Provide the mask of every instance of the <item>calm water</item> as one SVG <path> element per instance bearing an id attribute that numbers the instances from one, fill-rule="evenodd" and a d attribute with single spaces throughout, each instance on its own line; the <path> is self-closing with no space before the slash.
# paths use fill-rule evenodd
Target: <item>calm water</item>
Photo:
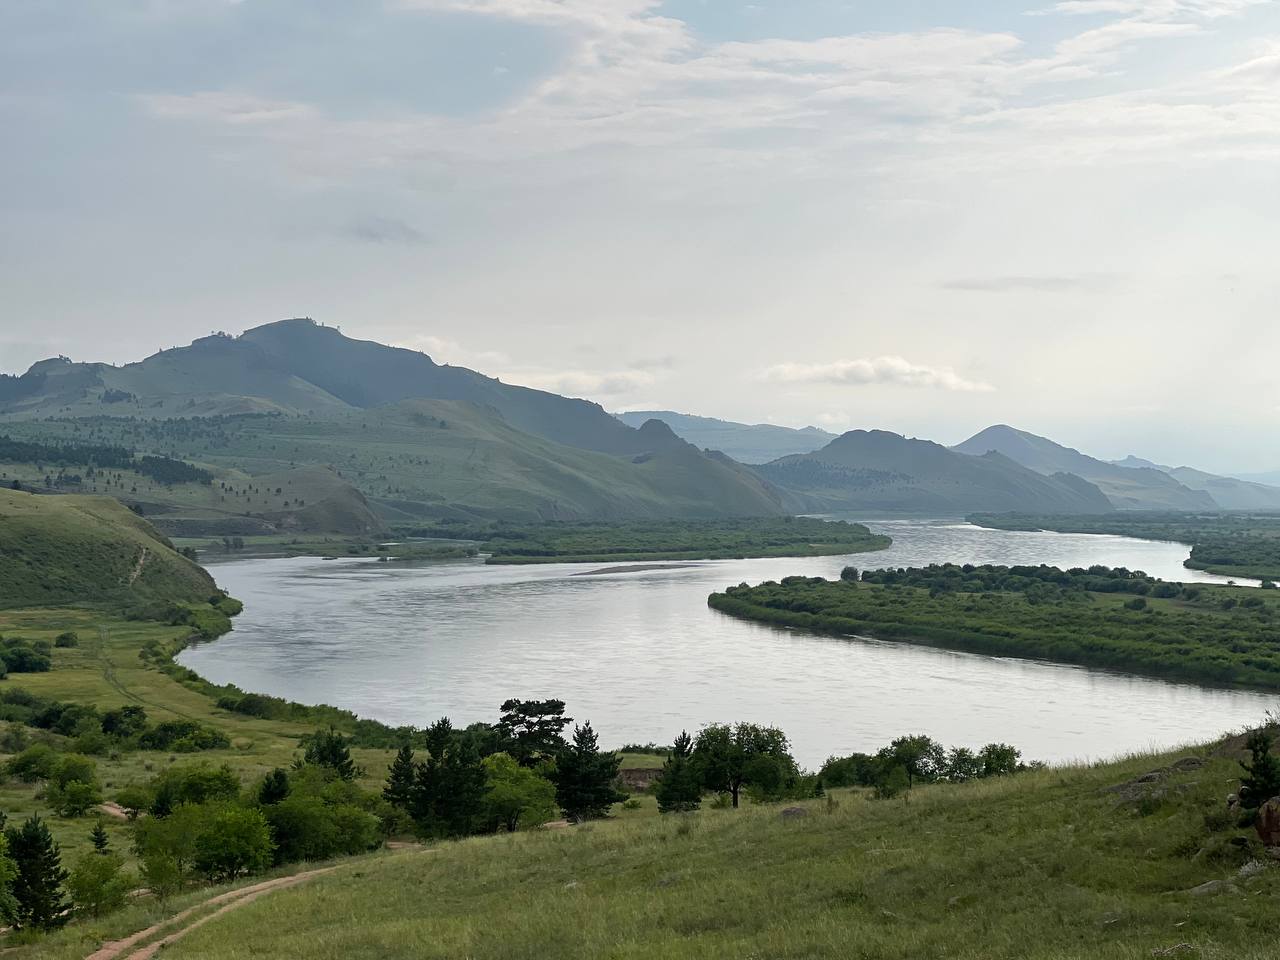
<path id="1" fill-rule="evenodd" d="M 231 635 L 184 652 L 180 661 L 207 678 L 304 702 L 333 704 L 394 724 L 423 725 L 445 714 L 458 725 L 494 718 L 506 697 L 565 699 L 572 717 L 591 720 L 606 744 L 671 740 L 677 731 L 715 721 L 752 720 L 786 729 L 801 762 L 814 766 L 830 754 L 872 749 L 905 732 L 925 732 L 948 743 L 976 746 L 997 739 L 1016 744 L 1026 756 L 1051 761 L 1092 758 L 1204 739 L 1260 718 L 1279 698 L 1255 693 L 1213 690 L 1061 665 L 964 654 L 902 644 L 826 637 L 744 623 L 711 611 L 704 602 L 712 590 L 796 574 L 835 577 L 844 566 L 908 566 L 938 562 L 1124 566 L 1167 579 L 1213 581 L 1220 579 L 1183 568 L 1187 547 L 1118 537 L 989 531 L 954 522 L 870 522 L 896 539 L 889 551 L 845 557 L 703 562 L 684 569 L 583 576 L 598 565 L 488 566 L 472 561 L 410 566 L 358 560 L 277 559 L 226 562 L 211 567 L 220 584 L 247 604 Z"/>

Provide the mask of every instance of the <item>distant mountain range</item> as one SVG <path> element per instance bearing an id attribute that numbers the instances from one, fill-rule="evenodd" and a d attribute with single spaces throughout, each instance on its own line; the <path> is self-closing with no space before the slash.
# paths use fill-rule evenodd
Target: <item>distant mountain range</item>
<path id="1" fill-rule="evenodd" d="M 769 424 L 748 424 L 668 411 L 630 411 L 614 414 L 620 421 L 637 428 L 649 420 L 658 420 L 668 425 L 677 435 L 701 448 L 717 450 L 742 463 L 761 464 L 789 455 L 813 452 L 835 439 L 837 435 L 813 426 L 798 429 Z"/>
<path id="2" fill-rule="evenodd" d="M 51 492 L 111 492 L 174 533 L 341 532 L 367 534 L 387 523 L 457 518 L 574 519 L 767 516 L 791 512 L 958 516 L 971 512 L 1094 514 L 1117 509 L 1199 510 L 1280 508 L 1280 488 L 1131 458 L 1112 464 L 1007 425 L 992 426 L 953 448 L 878 430 L 856 430 L 837 436 L 819 429 L 752 425 L 666 411 L 640 411 L 610 415 L 599 404 L 505 383 L 470 369 L 436 363 L 424 353 L 351 338 L 304 318 L 253 327 L 238 337 L 216 334 L 123 366 L 56 359 L 41 361 L 21 376 L 0 376 L 0 435 L 42 444 L 106 444 L 187 461 L 204 470 L 205 481 L 176 489 L 140 476 L 88 479 L 48 454 L 0 473 Z"/>
<path id="3" fill-rule="evenodd" d="M 973 455 L 995 450 L 1040 473 L 1070 472 L 1095 484 L 1118 509 L 1166 510 L 1258 509 L 1280 509 L 1280 489 L 1256 483 L 1215 475 L 1188 467 L 1168 467 L 1132 455 L 1121 461 L 1102 461 L 1039 436 L 1003 424 L 987 428 L 952 449 Z"/>
<path id="4" fill-rule="evenodd" d="M 888 512 L 951 517 L 977 511 L 1021 511 L 1015 504 L 1053 504 L 1053 512 L 1087 514 L 1108 512 L 1114 508 L 1097 487 L 1071 474 L 1042 475 L 997 452 L 972 457 L 927 440 L 909 439 L 890 432 L 857 430 L 844 434 L 814 453 L 785 457 L 755 468 L 759 474 L 790 495 L 786 505 L 801 510 Z"/>

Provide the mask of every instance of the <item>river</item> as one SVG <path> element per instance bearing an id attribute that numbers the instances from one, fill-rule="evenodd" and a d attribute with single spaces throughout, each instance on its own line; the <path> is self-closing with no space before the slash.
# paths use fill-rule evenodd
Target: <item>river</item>
<path id="1" fill-rule="evenodd" d="M 478 561 L 408 564 L 304 558 L 229 561 L 209 565 L 220 585 L 247 605 L 230 635 L 186 650 L 179 661 L 211 680 L 307 703 L 330 703 L 388 723 L 424 725 L 445 714 L 457 725 L 496 718 L 500 702 L 510 697 L 564 699 L 571 717 L 592 721 L 604 745 L 671 741 L 677 732 L 710 722 L 750 720 L 784 728 L 801 763 L 813 767 L 830 755 L 873 750 L 904 733 L 926 733 L 949 744 L 976 746 L 998 739 L 1020 747 L 1025 757 L 1054 762 L 1098 759 L 1201 740 L 1259 720 L 1280 698 L 1250 691 L 1212 689 L 1063 665 L 952 652 L 906 644 L 834 638 L 742 622 L 708 609 L 706 595 L 727 585 L 799 575 L 836 577 L 847 563 L 863 568 L 922 565 L 934 562 L 1123 566 L 1174 581 L 1220 582 L 1224 579 L 1183 568 L 1187 546 L 1110 536 L 994 531 L 954 522 L 872 521 L 868 525 L 895 538 L 889 550 L 847 557 L 707 561 L 680 568 L 582 575 L 606 565 L 487 566 Z"/>

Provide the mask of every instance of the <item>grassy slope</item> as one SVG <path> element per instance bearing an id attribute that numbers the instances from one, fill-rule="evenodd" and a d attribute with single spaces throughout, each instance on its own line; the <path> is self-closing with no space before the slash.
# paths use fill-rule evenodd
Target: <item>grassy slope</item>
<path id="1" fill-rule="evenodd" d="M 299 464 L 330 465 L 376 504 L 388 520 L 412 521 L 432 516 L 477 515 L 515 519 L 618 518 L 779 515 L 783 510 L 755 475 L 704 454 L 672 437 L 648 434 L 654 453 L 641 456 L 615 456 L 569 447 L 515 429 L 496 413 L 465 402 L 413 400 L 324 419 L 265 417 L 216 422 L 99 420 L 79 423 L 21 423 L 4 428 L 15 436 L 120 443 L 137 449 L 173 452 L 216 471 L 238 487 L 248 478 L 268 478 Z M 197 516 L 200 509 L 260 513 L 278 510 L 283 498 L 220 501 L 216 483 L 213 491 L 139 490 L 138 498 L 193 497 L 183 510 Z"/>
<path id="2" fill-rule="evenodd" d="M 356 960 L 398 956 L 429 958 L 812 958 L 1082 958 L 1149 958 L 1155 951 L 1189 943 L 1177 957 L 1274 958 L 1273 898 L 1280 893 L 1280 869 L 1236 881 L 1238 892 L 1198 898 L 1185 891 L 1206 881 L 1232 876 L 1251 853 L 1228 843 L 1234 830 L 1209 831 L 1204 815 L 1219 810 L 1239 768 L 1224 758 L 1150 788 L 1148 798 L 1127 803 L 1103 789 L 1169 762 L 1174 754 L 1096 767 L 1036 772 L 1000 781 L 918 789 L 908 801 L 879 802 L 845 791 L 831 813 L 822 801 L 805 804 L 808 817 L 784 821 L 776 807 L 759 807 L 463 841 L 422 853 L 367 858 L 302 888 L 274 895 L 197 931 L 165 955 L 211 960 L 283 955 Z"/>
<path id="3" fill-rule="evenodd" d="M 100 601 L 151 599 L 205 600 L 214 590 L 214 582 L 201 568 L 176 553 L 148 524 L 119 503 L 107 497 L 39 496 L 0 488 L 0 608 L 72 602 L 91 596 Z"/>

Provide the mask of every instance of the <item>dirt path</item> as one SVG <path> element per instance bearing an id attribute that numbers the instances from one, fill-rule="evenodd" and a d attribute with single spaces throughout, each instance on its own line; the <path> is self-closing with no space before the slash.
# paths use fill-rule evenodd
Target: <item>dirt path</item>
<path id="1" fill-rule="evenodd" d="M 114 819 L 125 821 L 129 819 L 128 814 L 123 807 L 116 803 L 111 801 L 107 801 L 97 806 L 98 811 Z"/>
<path id="2" fill-rule="evenodd" d="M 142 549 L 141 554 L 134 569 L 131 574 L 128 581 L 128 586 L 132 586 L 140 576 L 147 560 L 148 554 L 147 548 L 144 546 Z"/>
<path id="3" fill-rule="evenodd" d="M 209 921 L 272 892 L 292 887 L 337 869 L 336 867 L 326 867 L 277 878 L 218 895 L 186 909 L 174 916 L 121 940 L 108 942 L 85 959 L 87 960 L 149 960 L 162 948 L 180 939 Z M 206 913 L 200 913 L 210 907 L 218 908 Z M 170 933 L 159 934 L 176 926 Z"/>

